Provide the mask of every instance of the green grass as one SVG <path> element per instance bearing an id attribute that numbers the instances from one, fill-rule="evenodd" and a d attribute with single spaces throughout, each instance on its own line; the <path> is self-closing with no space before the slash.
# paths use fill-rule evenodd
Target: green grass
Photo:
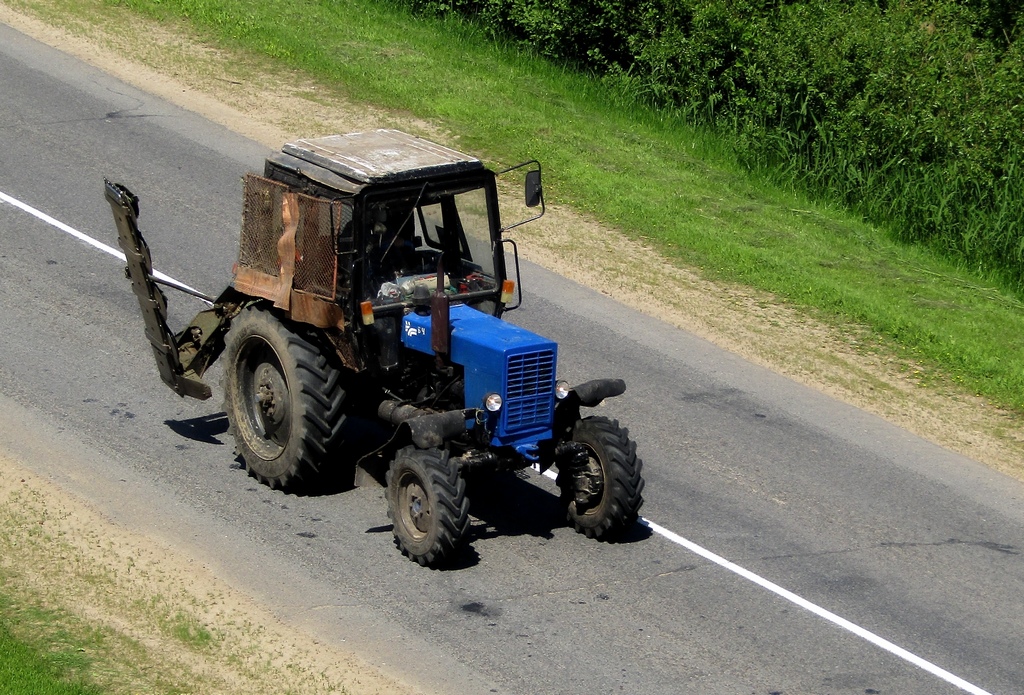
<path id="1" fill-rule="evenodd" d="M 53 629 L 56 619 L 37 609 L 30 610 L 31 616 L 22 615 L 21 620 L 12 621 L 13 605 L 9 599 L 0 596 L 0 686 L 4 695 L 98 695 L 102 692 L 97 688 L 81 681 L 77 674 L 87 667 L 89 660 L 78 646 L 67 643 L 64 635 Z M 14 636 L 11 627 L 13 622 L 22 622 L 27 619 L 36 626 L 49 625 L 45 639 L 30 641 Z M 44 642 L 50 646 L 45 649 Z"/>
<path id="2" fill-rule="evenodd" d="M 1024 411 L 1024 314 L 1021 297 L 1000 286 L 997 279 L 976 276 L 924 248 L 897 243 L 892 236 L 838 207 L 812 202 L 798 191 L 782 187 L 738 164 L 728 139 L 687 126 L 682 118 L 638 106 L 630 96 L 510 46 L 495 44 L 482 30 L 455 18 L 436 20 L 412 17 L 401 7 L 371 0 L 296 0 L 253 3 L 239 0 L 107 0 L 109 4 L 172 23 L 183 22 L 211 43 L 259 56 L 277 66 L 303 71 L 347 98 L 434 123 L 453 135 L 449 144 L 483 155 L 499 166 L 535 157 L 543 161 L 548 202 L 568 204 L 651 244 L 673 262 L 698 268 L 708 276 L 766 290 L 835 324 L 853 323 L 869 327 L 892 349 L 939 372 L 999 404 Z M 75 11 L 71 1 L 61 11 Z"/>
<path id="3" fill-rule="evenodd" d="M 193 617 L 179 610 L 169 622 L 169 632 L 176 639 L 194 649 L 202 649 L 214 643 L 214 637 L 210 631 Z"/>

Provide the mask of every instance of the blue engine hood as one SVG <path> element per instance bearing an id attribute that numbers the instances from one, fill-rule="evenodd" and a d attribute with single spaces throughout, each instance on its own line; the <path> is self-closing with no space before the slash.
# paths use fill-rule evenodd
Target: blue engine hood
<path id="1" fill-rule="evenodd" d="M 483 398 L 490 393 L 499 393 L 505 402 L 495 432 L 495 445 L 516 444 L 550 438 L 554 406 L 554 381 L 557 356 L 557 344 L 522 328 L 463 305 L 453 305 L 450 312 L 451 335 L 451 362 L 463 366 L 465 377 L 465 408 L 483 408 Z M 401 340 L 407 348 L 431 355 L 431 317 L 410 313 L 403 318 Z"/>

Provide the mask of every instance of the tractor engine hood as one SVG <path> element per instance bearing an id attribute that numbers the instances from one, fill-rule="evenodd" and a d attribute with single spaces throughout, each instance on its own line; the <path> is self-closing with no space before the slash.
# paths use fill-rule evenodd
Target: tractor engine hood
<path id="1" fill-rule="evenodd" d="M 464 368 L 465 386 L 465 408 L 484 408 L 484 399 L 491 394 L 501 395 L 502 407 L 498 413 L 489 413 L 489 428 L 494 433 L 492 445 L 512 445 L 525 454 L 524 447 L 552 437 L 557 343 L 465 305 L 453 305 L 450 310 L 451 341 L 450 346 L 450 360 Z M 401 340 L 407 348 L 431 355 L 431 317 L 410 312 L 403 319 Z"/>

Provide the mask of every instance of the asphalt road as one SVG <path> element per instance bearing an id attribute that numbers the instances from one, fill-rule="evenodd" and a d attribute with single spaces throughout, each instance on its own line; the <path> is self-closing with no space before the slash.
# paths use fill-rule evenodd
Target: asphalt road
<path id="1" fill-rule="evenodd" d="M 301 498 L 271 491 L 245 475 L 234 456 L 218 401 L 182 401 L 159 382 L 121 263 L 7 202 L 0 206 L 0 448 L 92 502 L 117 521 L 186 549 L 285 618 L 324 639 L 339 641 L 428 691 L 451 693 L 1024 693 L 1024 486 L 851 407 L 825 397 L 534 266 L 524 266 L 525 306 L 509 318 L 560 343 L 560 376 L 574 382 L 598 376 L 622 376 L 630 390 L 600 410 L 628 425 L 646 463 L 645 517 L 753 573 L 744 576 L 640 525 L 625 543 L 601 544 L 580 537 L 562 524 L 552 481 L 537 475 L 505 479 L 500 489 L 479 491 L 473 502 L 473 541 L 457 568 L 448 571 L 424 570 L 401 556 L 392 543 L 381 489 L 368 488 Z M 264 148 L 0 26 L 0 192 L 113 247 L 117 239 L 102 185 L 104 176 L 126 183 L 141 197 L 141 222 L 159 269 L 192 286 L 217 293 L 228 280 L 238 234 L 241 174 L 261 168 Z M 199 306 L 192 300 L 172 295 L 172 324 L 180 326 Z M 850 622 L 841 626 L 816 614 L 801 600 Z M 757 583 L 758 577 L 793 593 L 787 599 Z"/>

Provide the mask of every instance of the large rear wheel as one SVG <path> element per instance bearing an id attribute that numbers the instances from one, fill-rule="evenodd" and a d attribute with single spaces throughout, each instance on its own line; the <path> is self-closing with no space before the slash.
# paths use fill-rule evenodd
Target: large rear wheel
<path id="1" fill-rule="evenodd" d="M 619 535 L 638 519 L 638 512 L 643 503 L 642 492 L 644 485 L 642 474 L 642 461 L 636 454 L 636 444 L 629 438 L 628 430 L 619 426 L 617 421 L 601 417 L 590 417 L 578 421 L 574 427 L 572 439 L 583 447 L 587 455 L 586 463 L 567 470 L 559 470 L 557 481 L 563 502 L 567 504 L 567 518 L 577 531 L 591 538 L 606 540 Z"/>
<path id="2" fill-rule="evenodd" d="M 273 488 L 295 489 L 301 481 L 309 482 L 320 471 L 329 455 L 336 452 L 344 419 L 345 392 L 341 385 L 341 370 L 334 366 L 327 352 L 318 348 L 315 336 L 288 325 L 266 309 L 250 305 L 234 319 L 225 340 L 224 405 L 237 449 L 251 475 Z"/>
<path id="3" fill-rule="evenodd" d="M 387 486 L 388 516 L 392 519 L 396 543 L 406 556 L 424 566 L 436 566 L 454 557 L 469 527 L 469 502 L 466 496 L 466 483 L 455 464 L 451 462 L 448 453 L 439 449 L 421 449 L 409 446 L 398 451 L 387 474 Z"/>

